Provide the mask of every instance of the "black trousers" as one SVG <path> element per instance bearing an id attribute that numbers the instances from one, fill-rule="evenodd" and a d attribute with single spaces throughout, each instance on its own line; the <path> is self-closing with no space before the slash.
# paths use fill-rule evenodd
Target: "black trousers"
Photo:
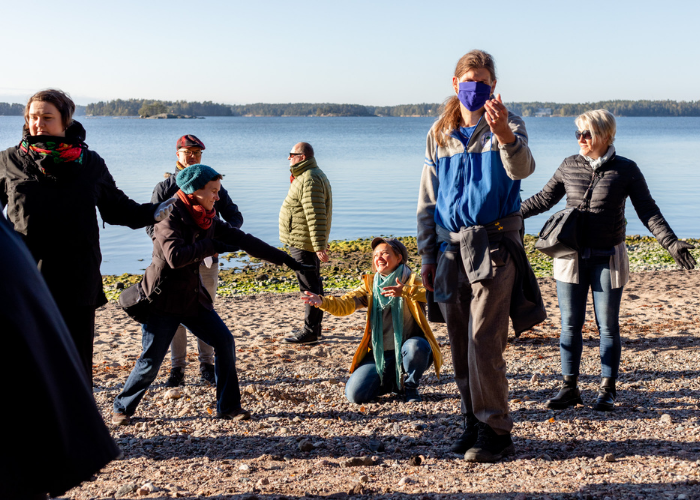
<path id="1" fill-rule="evenodd" d="M 82 364 L 85 370 L 88 382 L 88 387 L 92 388 L 93 347 L 95 327 L 95 310 L 94 306 L 85 306 L 67 305 L 58 303 L 58 308 L 61 313 L 76 347 Z"/>
<path id="2" fill-rule="evenodd" d="M 304 264 L 314 264 L 316 269 L 308 271 L 296 271 L 300 289 L 301 292 L 308 291 L 319 295 L 323 295 L 323 286 L 320 271 L 320 261 L 316 253 L 300 249 L 294 247 L 290 247 L 291 256 L 297 261 Z M 321 335 L 323 311 L 307 304 L 305 307 L 305 312 L 304 329 L 317 335 Z"/>

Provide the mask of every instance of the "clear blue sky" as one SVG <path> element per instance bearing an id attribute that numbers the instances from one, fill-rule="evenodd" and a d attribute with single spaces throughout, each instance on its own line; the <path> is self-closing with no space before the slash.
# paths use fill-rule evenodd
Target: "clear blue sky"
<path id="1" fill-rule="evenodd" d="M 0 101 L 21 102 L 40 88 L 57 87 L 69 92 L 79 104 L 118 98 L 144 98 L 202 100 L 227 103 L 328 102 L 386 105 L 441 101 L 452 93 L 450 79 L 458 58 L 473 47 L 489 51 L 496 59 L 500 92 L 506 101 L 580 102 L 613 99 L 651 99 L 700 100 L 700 1 L 492 1 L 269 1 L 77 1 L 53 2 L 37 0 L 30 3 L 17 1 L 2 2 L 3 27 L 0 31 Z"/>

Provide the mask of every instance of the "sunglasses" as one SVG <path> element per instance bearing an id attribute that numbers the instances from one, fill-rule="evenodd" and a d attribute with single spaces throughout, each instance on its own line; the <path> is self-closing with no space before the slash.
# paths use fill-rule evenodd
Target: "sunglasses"
<path id="1" fill-rule="evenodd" d="M 582 137 L 585 141 L 586 140 L 592 139 L 592 135 L 590 131 L 589 130 L 585 130 L 583 131 L 576 131 L 575 134 L 577 140 L 580 140 Z"/>
<path id="2" fill-rule="evenodd" d="M 301 156 L 305 153 L 298 153 L 290 152 L 289 155 L 289 157 L 297 156 Z"/>

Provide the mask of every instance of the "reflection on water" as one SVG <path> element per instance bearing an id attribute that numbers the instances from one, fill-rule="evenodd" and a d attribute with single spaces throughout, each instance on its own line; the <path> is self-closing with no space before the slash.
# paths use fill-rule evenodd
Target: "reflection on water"
<path id="1" fill-rule="evenodd" d="M 185 133 L 196 134 L 206 145 L 202 161 L 225 175 L 224 184 L 246 219 L 242 229 L 278 246 L 278 210 L 289 188 L 288 152 L 295 143 L 305 140 L 314 146 L 318 162 L 331 181 L 334 198 L 332 239 L 346 239 L 383 234 L 416 235 L 415 210 L 425 148 L 425 138 L 433 118 L 208 118 L 201 120 L 149 120 L 81 117 L 87 132 L 87 143 L 104 158 L 119 187 L 138 202 L 149 202 L 153 186 L 163 179 L 163 173 L 174 169 L 176 140 Z M 697 138 L 700 134 L 700 118 L 622 118 L 618 119 L 616 150 L 639 164 L 662 211 L 679 237 L 698 237 L 700 232 L 696 218 L 700 210 L 700 175 L 694 165 L 697 154 Z M 526 118 L 530 144 L 537 163 L 536 173 L 522 182 L 523 200 L 539 191 L 551 176 L 564 158 L 578 152 L 572 118 Z M 107 225 L 101 232 L 103 258 L 102 273 L 139 272 L 149 264 L 152 244 L 145 231 Z M 0 117 L 0 150 L 18 144 L 22 117 Z M 628 234 L 648 234 L 628 202 Z M 563 206 L 563 202 L 551 212 L 529 219 L 526 223 L 527 233 L 537 233 L 550 214 Z"/>

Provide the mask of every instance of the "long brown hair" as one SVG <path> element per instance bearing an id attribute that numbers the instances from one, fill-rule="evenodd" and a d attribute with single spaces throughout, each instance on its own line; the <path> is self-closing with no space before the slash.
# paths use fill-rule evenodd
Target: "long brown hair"
<path id="1" fill-rule="evenodd" d="M 436 126 L 433 130 L 438 145 L 444 147 L 446 138 L 456 129 L 460 126 L 462 115 L 461 116 L 460 102 L 457 96 L 453 95 L 445 100 L 441 107 L 441 113 Z M 480 50 L 472 50 L 460 58 L 455 69 L 454 76 L 459 78 L 471 69 L 477 69 L 484 68 L 488 70 L 491 76 L 492 82 L 496 80 L 495 64 L 492 56 L 487 52 Z"/>

